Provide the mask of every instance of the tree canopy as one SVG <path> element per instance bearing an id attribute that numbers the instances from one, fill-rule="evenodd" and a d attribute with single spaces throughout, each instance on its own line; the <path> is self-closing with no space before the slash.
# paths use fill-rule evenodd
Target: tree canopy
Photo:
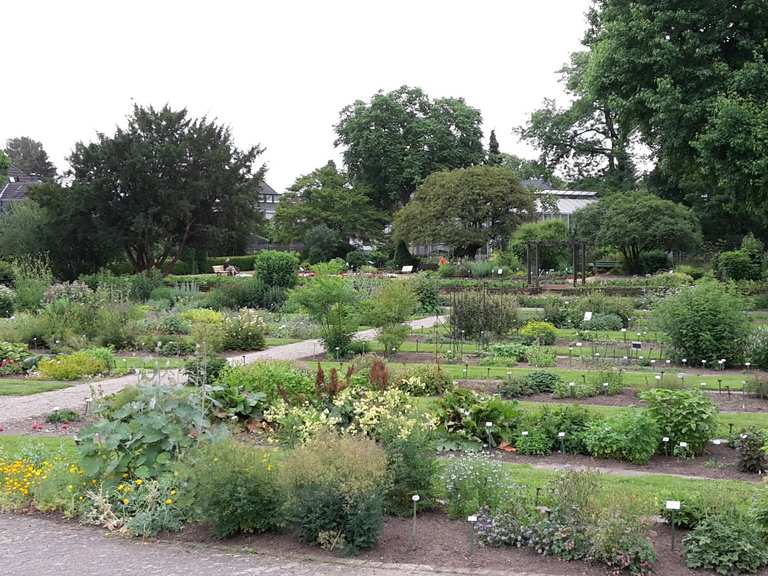
<path id="1" fill-rule="evenodd" d="M 641 270 L 641 253 L 656 249 L 677 250 L 686 250 L 697 246 L 702 239 L 698 219 L 689 208 L 646 192 L 627 192 L 611 194 L 576 212 L 573 216 L 577 236 L 600 246 L 610 247 L 621 252 L 627 268 L 630 272 L 637 273 Z"/>
<path id="2" fill-rule="evenodd" d="M 298 178 L 285 194 L 281 196 L 273 222 L 275 238 L 283 242 L 302 240 L 309 229 L 322 225 L 337 232 L 347 245 L 353 238 L 366 241 L 380 236 L 383 231 L 385 215 L 374 207 L 368 197 L 360 188 L 350 184 L 345 173 L 339 170 L 332 161 L 326 165 Z"/>
<path id="3" fill-rule="evenodd" d="M 26 173 L 35 175 L 45 178 L 54 178 L 56 175 L 56 168 L 50 160 L 41 143 L 29 137 L 23 136 L 22 137 L 12 138 L 7 140 L 5 151 L 7 155 L 15 166 Z"/>
<path id="4" fill-rule="evenodd" d="M 70 159 L 74 181 L 71 189 L 80 191 L 83 202 L 88 202 L 87 210 L 99 223 L 100 231 L 108 233 L 124 250 L 129 261 L 137 271 L 153 268 L 169 270 L 186 247 L 204 247 L 229 241 L 234 237 L 251 233 L 261 224 L 263 217 L 258 208 L 259 189 L 265 170 L 263 166 L 255 168 L 254 163 L 263 150 L 257 146 L 243 151 L 235 148 L 229 128 L 206 118 L 191 119 L 185 109 L 143 107 L 136 105 L 125 129 L 118 127 L 113 137 L 100 133 L 96 142 L 89 144 L 78 143 Z M 36 200 L 44 207 L 52 206 L 54 195 L 39 195 Z"/>
<path id="5" fill-rule="evenodd" d="M 610 102 L 619 112 L 621 126 L 635 126 L 657 162 L 650 182 L 663 196 L 694 206 L 708 229 L 719 236 L 731 232 L 738 239 L 747 228 L 761 227 L 764 236 L 768 225 L 768 162 L 768 63 L 768 3 L 721 0 L 698 2 L 687 0 L 598 0 L 592 10 L 586 41 L 591 48 L 589 73 L 585 78 L 590 91 L 598 100 Z"/>
<path id="6" fill-rule="evenodd" d="M 546 99 L 542 108 L 533 112 L 526 125 L 516 130 L 522 139 L 540 150 L 540 162 L 550 172 L 558 171 L 579 186 L 587 185 L 591 188 L 629 189 L 634 186 L 635 170 L 629 151 L 632 124 L 621 122 L 617 111 L 609 98 L 598 96 L 589 84 L 591 52 L 583 51 L 572 54 L 570 63 L 561 70 L 562 79 L 572 100 L 566 108 L 560 108 L 553 99 Z"/>
<path id="7" fill-rule="evenodd" d="M 535 210 L 533 193 L 522 187 L 510 169 L 492 166 L 475 166 L 469 168 L 436 172 L 430 175 L 416 191 L 410 202 L 396 214 L 394 224 L 395 237 L 411 243 L 439 243 L 449 245 L 457 256 L 471 256 L 489 242 L 499 244 L 510 235 L 516 225 L 532 218 Z"/>
<path id="8" fill-rule="evenodd" d="M 372 201 L 377 208 L 390 212 L 405 204 L 418 185 L 432 172 L 448 169 L 460 168 L 483 163 L 485 156 L 482 144 L 481 113 L 460 98 L 442 98 L 431 100 L 421 89 L 404 86 L 388 93 L 377 92 L 369 102 L 357 101 L 341 110 L 339 123 L 335 127 L 337 136 L 336 145 L 344 147 L 344 162 L 355 185 L 365 185 Z"/>

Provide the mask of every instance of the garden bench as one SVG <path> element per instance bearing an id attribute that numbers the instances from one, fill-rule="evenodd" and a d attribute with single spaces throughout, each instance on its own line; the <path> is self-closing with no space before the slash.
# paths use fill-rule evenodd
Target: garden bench
<path id="1" fill-rule="evenodd" d="M 605 271 L 609 271 L 616 268 L 620 267 L 620 262 L 607 260 L 600 261 L 596 261 L 590 264 L 596 274 L 598 270 Z"/>
<path id="2" fill-rule="evenodd" d="M 218 276 L 226 275 L 225 274 L 224 265 L 215 265 L 213 266 L 212 267 L 213 273 Z"/>

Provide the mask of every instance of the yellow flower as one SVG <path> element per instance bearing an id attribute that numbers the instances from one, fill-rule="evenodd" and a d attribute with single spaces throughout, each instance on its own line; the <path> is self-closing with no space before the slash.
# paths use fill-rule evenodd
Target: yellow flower
<path id="1" fill-rule="evenodd" d="M 124 505 L 128 505 L 129 501 L 127 498 L 124 498 L 122 501 L 122 502 Z"/>
<path id="2" fill-rule="evenodd" d="M 167 505 L 171 505 L 173 502 L 173 500 L 169 498 L 165 500 L 165 504 Z"/>
<path id="3" fill-rule="evenodd" d="M 141 479 L 137 479 L 135 482 L 135 484 L 140 487 L 143 482 L 143 480 Z"/>
<path id="4" fill-rule="evenodd" d="M 170 494 L 173 496 L 177 495 L 176 494 L 176 490 L 174 489 L 172 490 L 171 490 Z"/>

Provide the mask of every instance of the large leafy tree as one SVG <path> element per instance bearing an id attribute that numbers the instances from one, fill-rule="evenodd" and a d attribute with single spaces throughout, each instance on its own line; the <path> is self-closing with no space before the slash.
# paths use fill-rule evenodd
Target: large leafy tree
<path id="1" fill-rule="evenodd" d="M 97 142 L 89 144 L 78 143 L 70 159 L 76 187 L 85 194 L 94 218 L 116 239 L 137 271 L 155 268 L 169 271 L 186 247 L 205 248 L 254 231 L 264 221 L 258 207 L 259 188 L 265 171 L 263 166 L 257 168 L 253 165 L 263 150 L 257 146 L 243 151 L 235 147 L 229 128 L 206 118 L 191 119 L 186 110 L 174 110 L 167 106 L 160 109 L 136 105 L 126 128 L 118 128 L 113 136 L 99 134 Z"/>
<path id="2" fill-rule="evenodd" d="M 95 272 L 120 256 L 123 248 L 111 227 L 104 225 L 95 206 L 95 189 L 75 181 L 67 187 L 54 182 L 47 182 L 33 186 L 30 190 L 30 199 L 23 201 L 30 204 L 26 209 L 31 216 L 38 215 L 38 219 L 32 218 L 25 227 L 29 232 L 35 223 L 42 228 L 30 246 L 48 253 L 56 275 L 62 278 L 75 279 L 81 274 Z"/>
<path id="3" fill-rule="evenodd" d="M 574 223 L 577 236 L 598 245 L 612 248 L 622 253 L 627 270 L 636 274 L 641 271 L 641 253 L 655 249 L 678 250 L 686 250 L 696 247 L 701 240 L 701 232 L 697 216 L 687 207 L 646 192 L 618 192 L 604 197 L 574 214 Z"/>
<path id="4" fill-rule="evenodd" d="M 739 238 L 742 226 L 761 227 L 764 235 L 768 221 L 768 164 L 765 160 L 768 152 L 768 64 L 768 3 L 757 1 L 710 0 L 705 2 L 688 0 L 597 0 L 591 14 L 588 41 L 592 48 L 588 89 L 602 100 L 613 102 L 620 109 L 623 124 L 637 126 L 656 159 L 656 169 L 650 182 L 666 196 L 696 207 L 707 229 L 719 236 L 729 229 Z"/>
<path id="5" fill-rule="evenodd" d="M 432 172 L 481 164 L 484 160 L 480 112 L 459 98 L 443 98 L 432 100 L 421 89 L 404 86 L 394 91 L 375 94 L 369 102 L 357 101 L 341 110 L 340 120 L 335 128 L 337 135 L 336 145 L 344 147 L 344 160 L 352 180 L 357 184 L 365 185 L 376 207 L 392 212 L 406 203 L 418 185 Z"/>
<path id="6" fill-rule="evenodd" d="M 385 215 L 374 207 L 366 194 L 358 187 L 352 185 L 343 171 L 339 171 L 332 161 L 324 166 L 298 179 L 281 198 L 273 222 L 275 237 L 280 241 L 286 242 L 303 239 L 308 229 L 323 225 L 337 232 L 347 245 L 353 238 L 366 241 L 382 235 Z"/>
<path id="7" fill-rule="evenodd" d="M 24 136 L 7 140 L 5 151 L 8 156 L 16 167 L 26 173 L 35 175 L 45 178 L 54 178 L 56 175 L 56 168 L 50 160 L 42 144 L 34 139 Z"/>
<path id="8" fill-rule="evenodd" d="M 412 243 L 439 243 L 449 245 L 457 256 L 472 256 L 487 243 L 501 244 L 519 223 L 532 218 L 535 210 L 533 193 L 522 187 L 512 172 L 506 168 L 491 166 L 476 166 L 470 168 L 436 172 L 430 175 L 417 190 L 409 203 L 396 214 L 394 228 L 396 238 Z"/>
<path id="9" fill-rule="evenodd" d="M 559 107 L 553 99 L 546 99 L 542 108 L 533 112 L 526 125 L 517 129 L 517 134 L 540 151 L 540 162 L 551 172 L 558 172 L 578 185 L 607 189 L 631 189 L 635 183 L 635 167 L 629 152 L 633 124 L 623 122 L 614 104 L 609 98 L 599 96 L 591 87 L 589 83 L 592 52 L 584 51 L 572 54 L 570 63 L 560 71 L 571 101 L 567 107 Z"/>
<path id="10" fill-rule="evenodd" d="M 489 138 L 489 142 L 486 163 L 490 165 L 500 165 L 502 161 L 502 156 L 500 152 L 500 148 L 498 140 L 495 133 L 495 130 L 491 130 Z"/>

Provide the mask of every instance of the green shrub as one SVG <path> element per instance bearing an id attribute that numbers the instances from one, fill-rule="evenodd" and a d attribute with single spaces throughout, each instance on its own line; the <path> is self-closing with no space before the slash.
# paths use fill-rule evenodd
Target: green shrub
<path id="1" fill-rule="evenodd" d="M 312 264 L 311 269 L 313 271 L 320 276 L 326 276 L 339 275 L 347 269 L 346 262 L 342 259 L 337 257 L 324 262 L 317 262 Z"/>
<path id="2" fill-rule="evenodd" d="M 3 285 L 9 288 L 13 288 L 14 284 L 15 275 L 14 270 L 12 263 L 4 261 L 0 261 L 0 285 Z"/>
<path id="3" fill-rule="evenodd" d="M 721 514 L 710 516 L 702 520 L 683 540 L 684 555 L 687 567 L 694 569 L 710 569 L 725 576 L 734 576 L 754 573 L 768 565 L 768 547 L 759 526 L 746 516 L 724 509 Z"/>
<path id="4" fill-rule="evenodd" d="M 582 330 L 601 331 L 616 331 L 621 330 L 624 324 L 621 317 L 615 314 L 610 313 L 608 314 L 594 314 L 590 320 L 585 320 L 581 322 L 580 327 Z"/>
<path id="5" fill-rule="evenodd" d="M 355 293 L 350 283 L 343 278 L 332 276 L 315 278 L 292 290 L 289 295 L 287 306 L 294 306 L 302 308 L 308 312 L 311 317 L 317 321 L 321 321 L 329 315 L 333 307 L 339 304 L 350 305 L 355 301 Z"/>
<path id="6" fill-rule="evenodd" d="M 286 495 L 279 480 L 278 463 L 275 453 L 266 449 L 252 447 L 229 440 L 223 442 L 204 445 L 189 454 L 179 468 L 189 494 L 187 498 L 193 503 L 194 517 L 198 520 L 209 524 L 218 536 L 227 537 L 240 533 L 261 533 L 279 530 L 285 526 L 284 507 Z"/>
<path id="7" fill-rule="evenodd" d="M 268 286 L 275 286 L 285 288 L 290 288 L 294 286 L 296 282 L 299 265 L 299 261 L 297 255 L 291 252 L 287 252 L 270 250 L 265 250 L 258 253 L 255 259 L 255 268 L 257 276 Z"/>
<path id="8" fill-rule="evenodd" d="M 518 343 L 505 343 L 503 344 L 495 344 L 490 347 L 490 351 L 494 359 L 512 359 L 515 361 L 522 361 L 526 360 L 528 351 L 529 350 L 528 346 Z"/>
<path id="9" fill-rule="evenodd" d="M 678 446 L 680 442 L 686 442 L 693 453 L 698 454 L 702 453 L 708 442 L 714 436 L 717 425 L 717 409 L 711 400 L 698 391 L 655 389 L 640 393 L 640 398 L 648 404 L 648 412 L 659 423 L 663 435 L 669 437 L 671 446 Z"/>
<path id="10" fill-rule="evenodd" d="M 489 337 L 493 335 L 503 336 L 509 333 L 517 323 L 517 304 L 515 299 L 508 295 L 474 291 L 467 291 L 452 294 L 451 303 L 450 325 L 452 333 L 458 338 L 476 338 L 482 336 Z"/>
<path id="11" fill-rule="evenodd" d="M 435 277 L 430 273 L 426 273 L 415 276 L 411 283 L 413 289 L 416 294 L 419 304 L 420 310 L 425 313 L 436 314 L 440 311 L 439 285 Z"/>
<path id="12" fill-rule="evenodd" d="M 754 262 L 750 255 L 746 252 L 741 250 L 721 252 L 717 257 L 715 263 L 715 267 L 719 277 L 723 280 L 760 280 L 762 275 L 761 267 Z"/>
<path id="13" fill-rule="evenodd" d="M 521 377 L 511 377 L 499 386 L 498 391 L 505 398 L 515 398 L 515 397 L 535 394 L 553 392 L 557 386 L 561 383 L 561 379 L 559 375 L 544 371 L 532 371 Z"/>
<path id="14" fill-rule="evenodd" d="M 445 431 L 466 440 L 495 446 L 502 441 L 510 442 L 514 436 L 515 430 L 522 416 L 521 410 L 516 402 L 507 402 L 497 398 L 483 398 L 468 390 L 455 387 L 438 400 L 437 413 L 438 422 Z M 491 428 L 487 427 L 486 423 L 491 423 Z"/>
<path id="15" fill-rule="evenodd" d="M 435 479 L 438 468 L 434 445 L 428 432 L 416 429 L 404 437 L 400 430 L 387 430 L 382 437 L 387 457 L 387 465 L 390 481 L 385 500 L 385 509 L 389 513 L 401 516 L 409 516 L 413 510 L 412 496 L 418 495 L 417 509 L 427 510 L 433 507 L 436 501 Z"/>
<path id="16" fill-rule="evenodd" d="M 654 274 L 661 270 L 667 270 L 670 268 L 670 264 L 668 254 L 663 250 L 651 250 L 640 253 L 640 266 L 642 274 Z"/>
<path id="17" fill-rule="evenodd" d="M 544 318 L 545 321 L 550 323 L 557 327 L 562 327 L 566 325 L 568 320 L 568 313 L 564 300 L 558 296 L 548 296 L 543 304 Z"/>
<path id="18" fill-rule="evenodd" d="M 308 374 L 285 362 L 257 362 L 252 364 L 228 366 L 221 371 L 215 381 L 215 388 L 211 395 L 219 410 L 231 415 L 247 418 L 259 415 L 261 410 L 281 398 L 291 403 L 301 403 L 310 398 L 314 389 L 314 385 Z"/>
<path id="19" fill-rule="evenodd" d="M 540 345 L 551 345 L 555 343 L 557 335 L 557 331 L 554 325 L 547 322 L 535 321 L 530 321 L 520 329 L 519 333 L 528 344 L 536 343 Z"/>
<path id="20" fill-rule="evenodd" d="M 450 459 L 444 471 L 444 478 L 447 513 L 453 518 L 462 518 L 475 513 L 486 507 L 493 511 L 501 510 L 511 500 L 510 496 L 516 487 L 501 461 L 495 460 L 484 454 L 467 454 L 467 455 Z"/>
<path id="21" fill-rule="evenodd" d="M 223 346 L 225 350 L 261 350 L 265 348 L 265 344 L 266 324 L 262 316 L 254 310 L 250 309 L 242 309 L 234 314 L 225 315 L 223 326 L 224 335 Z"/>
<path id="22" fill-rule="evenodd" d="M 748 473 L 761 474 L 768 468 L 768 459 L 764 450 L 766 442 L 766 437 L 763 430 L 756 428 L 752 428 L 741 432 L 737 446 L 738 456 L 737 467 L 739 471 Z"/>
<path id="23" fill-rule="evenodd" d="M 97 348 L 78 351 L 68 355 L 58 356 L 38 362 L 38 369 L 42 377 L 48 379 L 70 381 L 109 373 L 115 366 L 114 354 L 108 348 Z"/>
<path id="24" fill-rule="evenodd" d="M 551 441 L 553 446 L 558 450 L 564 445 L 566 452 L 572 454 L 582 454 L 587 452 L 583 439 L 583 433 L 594 418 L 585 407 L 576 405 L 564 405 L 555 407 L 546 406 L 531 416 L 537 427 L 543 431 Z M 566 433 L 562 439 L 558 436 L 561 432 Z"/>
<path id="25" fill-rule="evenodd" d="M 377 542 L 383 526 L 383 502 L 382 493 L 386 491 L 388 473 L 386 452 L 371 440 L 359 437 L 326 435 L 315 438 L 288 454 L 281 469 L 283 481 L 290 494 L 291 517 L 302 541 L 349 553 L 373 547 Z"/>
<path id="26" fill-rule="evenodd" d="M 398 351 L 407 338 L 410 331 L 410 326 L 403 324 L 391 324 L 381 328 L 378 333 L 377 338 L 378 341 L 382 346 L 387 354 Z"/>
<path id="27" fill-rule="evenodd" d="M 176 314 L 163 317 L 158 324 L 158 329 L 162 334 L 181 335 L 188 335 L 191 331 L 191 323 Z"/>
<path id="28" fill-rule="evenodd" d="M 556 367 L 556 349 L 550 349 L 540 346 L 530 346 L 526 354 L 529 365 L 537 368 Z"/>
<path id="29" fill-rule="evenodd" d="M 659 425 L 653 417 L 645 411 L 639 410 L 630 410 L 604 420 L 592 422 L 583 433 L 583 440 L 590 455 L 599 458 L 612 458 L 638 464 L 646 464 L 657 450 L 661 437 Z"/>
<path id="30" fill-rule="evenodd" d="M 133 300 L 140 302 L 146 302 L 150 297 L 153 290 L 162 286 L 163 282 L 162 274 L 157 270 L 153 270 L 142 273 L 132 275 L 129 280 L 130 290 L 130 295 Z"/>
<path id="31" fill-rule="evenodd" d="M 603 292 L 591 292 L 588 294 L 577 298 L 570 302 L 567 311 L 569 323 L 573 326 L 579 326 L 583 320 L 585 312 L 591 312 L 595 315 L 613 314 L 619 316 L 622 320 L 624 327 L 628 327 L 629 319 L 633 314 L 633 305 L 630 299 L 605 295 Z"/>
<path id="32" fill-rule="evenodd" d="M 81 457 L 81 465 L 89 477 L 107 479 L 113 478 L 118 479 L 124 473 L 142 478 L 155 477 L 170 471 L 172 461 L 182 452 L 197 442 L 198 438 L 207 430 L 208 424 L 201 412 L 201 403 L 194 389 L 159 386 L 142 388 L 133 397 L 127 396 L 123 405 L 116 409 L 103 412 L 104 418 L 82 430 L 78 447 Z"/>
<path id="33" fill-rule="evenodd" d="M 768 327 L 763 325 L 759 325 L 752 328 L 746 341 L 745 354 L 745 360 L 750 361 L 753 366 L 762 369 L 768 369 Z"/>
<path id="34" fill-rule="evenodd" d="M 195 386 L 211 385 L 218 377 L 222 370 L 229 365 L 226 358 L 212 354 L 196 355 L 186 361 L 184 368 L 184 373 L 187 378 L 188 385 Z"/>
<path id="35" fill-rule="evenodd" d="M 420 394 L 415 394 L 414 391 L 407 392 L 413 395 L 435 396 L 440 395 L 452 388 L 453 384 L 448 374 L 437 365 L 404 365 L 393 374 L 392 381 L 402 390 L 402 386 L 396 383 L 415 378 L 419 380 L 422 386 Z"/>
<path id="36" fill-rule="evenodd" d="M 16 294 L 12 289 L 4 285 L 0 284 L 0 318 L 12 317 L 16 307 Z"/>
<path id="37" fill-rule="evenodd" d="M 348 306 L 341 304 L 336 304 L 323 319 L 321 323 L 321 341 L 328 357 L 333 359 L 345 357 L 352 352 L 353 338 L 358 326 Z"/>
<path id="38" fill-rule="evenodd" d="M 259 277 L 251 278 L 228 278 L 224 280 L 208 294 L 208 302 L 211 307 L 220 310 L 225 309 L 238 310 L 244 308 L 276 308 L 284 302 L 285 298 L 284 288 L 277 286 L 269 286 Z"/>
<path id="39" fill-rule="evenodd" d="M 553 441 L 544 431 L 535 427 L 529 430 L 522 430 L 516 439 L 515 446 L 518 454 L 525 455 L 546 455 L 552 452 Z"/>
<path id="40" fill-rule="evenodd" d="M 654 310 L 655 320 L 658 326 L 668 337 L 677 355 L 688 359 L 691 364 L 705 360 L 713 367 L 719 359 L 724 358 L 732 364 L 738 362 L 743 354 L 743 348 L 749 332 L 749 321 L 744 311 L 744 302 L 740 297 L 728 291 L 716 282 L 706 282 L 690 288 L 683 288 L 680 292 L 661 301 Z"/>
<path id="41" fill-rule="evenodd" d="M 648 536 L 648 521 L 635 502 L 626 498 L 612 501 L 599 511 L 595 520 L 589 531 L 591 543 L 589 558 L 608 566 L 613 574 L 626 573 L 636 576 L 650 576 L 654 572 L 653 568 L 656 558 L 654 547 Z"/>
<path id="42" fill-rule="evenodd" d="M 17 374 L 24 372 L 25 368 L 25 362 L 30 356 L 27 345 L 23 344 L 0 341 L 0 375 Z"/>

